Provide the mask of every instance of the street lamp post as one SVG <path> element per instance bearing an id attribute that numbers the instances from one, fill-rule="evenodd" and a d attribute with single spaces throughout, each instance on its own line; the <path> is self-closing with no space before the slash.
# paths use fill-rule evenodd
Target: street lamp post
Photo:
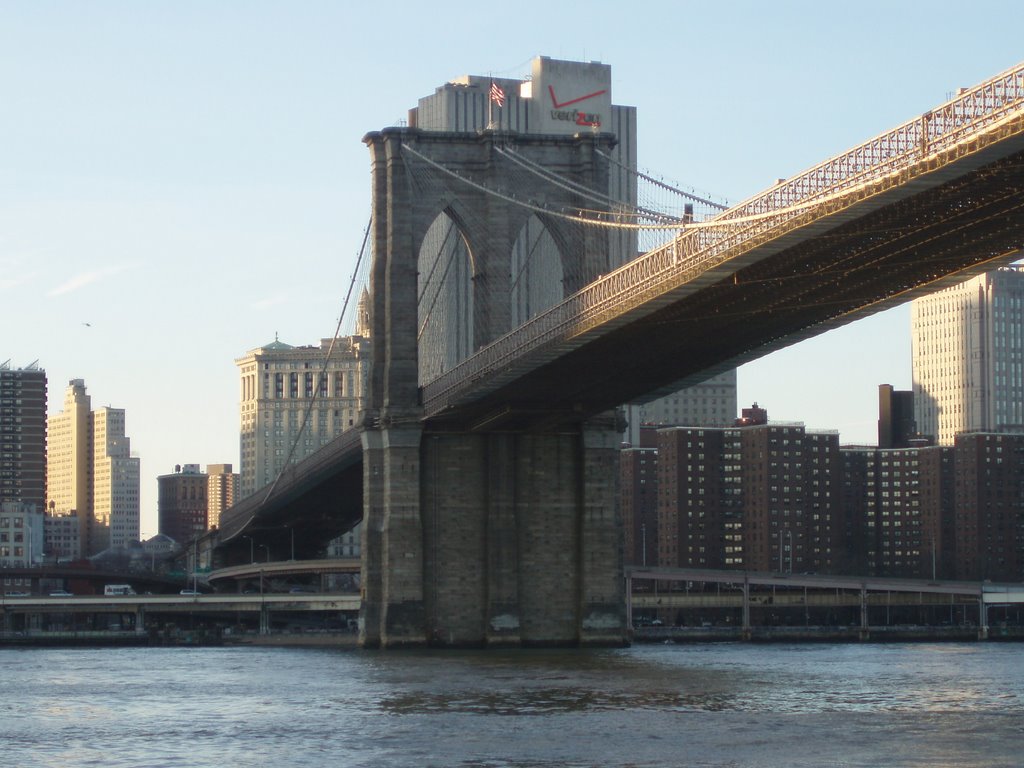
<path id="1" fill-rule="evenodd" d="M 780 574 L 785 572 L 783 565 L 783 556 L 784 552 L 783 541 L 783 534 L 787 535 L 789 550 L 789 573 L 792 573 L 793 555 L 792 553 L 793 541 L 792 529 L 786 528 L 780 531 L 778 539 L 779 543 L 779 570 Z"/>
<path id="2" fill-rule="evenodd" d="M 646 568 L 646 528 L 645 523 L 641 523 L 642 552 L 642 565 Z"/>
<path id="3" fill-rule="evenodd" d="M 263 544 L 261 544 L 260 547 L 266 550 L 266 562 L 269 563 L 270 561 L 270 549 L 269 545 Z"/>
<path id="4" fill-rule="evenodd" d="M 793 567 L 793 533 L 791 529 L 787 528 L 786 531 L 788 539 L 789 557 L 789 567 L 788 572 L 792 575 Z"/>

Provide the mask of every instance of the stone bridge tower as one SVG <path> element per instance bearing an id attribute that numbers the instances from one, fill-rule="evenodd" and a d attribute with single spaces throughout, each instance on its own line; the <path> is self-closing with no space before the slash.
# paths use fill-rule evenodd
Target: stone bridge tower
<path id="1" fill-rule="evenodd" d="M 572 135 L 524 134 L 495 130 L 459 133 L 392 128 L 365 137 L 372 159 L 373 199 L 371 301 L 373 353 L 367 410 L 363 418 L 364 484 L 362 645 L 370 648 L 428 644 L 448 646 L 621 644 L 627 640 L 620 526 L 616 509 L 617 454 L 622 426 L 612 417 L 584 423 L 562 421 L 551 431 L 489 430 L 487 424 L 436 425 L 422 420 L 420 393 L 425 358 L 440 353 L 421 342 L 425 277 L 421 251 L 438 217 L 446 217 L 460 238 L 466 259 L 464 317 L 447 316 L 468 326 L 472 352 L 515 327 L 512 251 L 529 221 L 544 228 L 557 254 L 553 269 L 562 276 L 560 296 L 574 291 L 615 265 L 606 231 L 579 228 L 546 211 L 594 205 L 579 199 L 577 184 L 595 190 L 608 190 L 609 153 L 616 137 L 595 131 Z M 573 183 L 553 184 L 537 175 L 521 174 L 512 190 L 510 152 Z"/>

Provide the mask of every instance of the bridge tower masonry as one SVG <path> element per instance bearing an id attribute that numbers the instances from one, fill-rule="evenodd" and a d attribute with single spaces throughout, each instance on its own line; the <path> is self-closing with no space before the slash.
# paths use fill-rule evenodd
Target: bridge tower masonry
<path id="1" fill-rule="evenodd" d="M 418 346 L 418 256 L 428 229 L 441 213 L 453 220 L 470 253 L 474 344 L 477 349 L 511 330 L 509 260 L 514 241 L 532 214 L 541 220 L 559 246 L 566 294 L 610 269 L 608 235 L 576 233 L 559 220 L 521 208 L 491 193 L 509 173 L 498 146 L 509 147 L 537 164 L 594 189 L 608 189 L 608 155 L 616 137 L 594 131 L 575 135 L 523 134 L 491 130 L 461 133 L 392 128 L 365 136 L 371 153 L 373 214 L 370 319 L 374 341 L 367 404 L 361 423 L 364 455 L 363 602 L 360 643 L 365 647 L 441 646 L 446 647 L 620 645 L 627 641 L 620 521 L 616 507 L 617 453 L 623 425 L 614 413 L 583 422 L 566 414 L 553 414 L 550 428 L 520 428 L 508 415 L 496 422 L 423 421 L 420 401 L 419 356 L 431 353 Z M 538 181 L 536 188 L 518 189 L 539 208 L 570 203 L 574 191 Z"/>

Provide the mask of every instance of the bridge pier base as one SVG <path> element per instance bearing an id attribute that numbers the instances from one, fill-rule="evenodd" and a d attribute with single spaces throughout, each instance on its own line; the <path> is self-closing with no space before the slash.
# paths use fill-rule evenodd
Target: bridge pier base
<path id="1" fill-rule="evenodd" d="M 420 446 L 422 431 L 417 425 L 364 432 L 363 611 L 360 643 L 368 648 L 426 644 L 423 611 L 423 535 L 420 504 Z"/>
<path id="2" fill-rule="evenodd" d="M 624 645 L 627 641 L 620 522 L 617 515 L 617 451 L 620 432 L 610 419 L 558 434 L 472 433 L 405 434 L 399 444 L 388 430 L 364 438 L 364 520 L 363 617 L 360 641 L 365 648 L 419 645 L 446 647 Z"/>

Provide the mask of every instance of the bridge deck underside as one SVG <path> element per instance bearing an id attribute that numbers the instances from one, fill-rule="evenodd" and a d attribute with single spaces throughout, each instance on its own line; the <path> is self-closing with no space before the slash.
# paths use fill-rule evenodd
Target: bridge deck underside
<path id="1" fill-rule="evenodd" d="M 458 406 L 432 418 L 431 427 L 465 429 L 484 423 L 488 429 L 532 429 L 573 422 L 627 402 L 650 398 L 838 326 L 1007 263 L 1024 244 L 1024 152 L 1018 152 L 968 174 L 903 198 L 854 219 L 849 211 L 833 218 L 841 223 L 819 222 L 800 230 L 738 256 L 716 270 L 714 281 L 657 311 L 622 325 L 475 400 L 470 392 Z"/>
<path id="2" fill-rule="evenodd" d="M 222 516 L 220 542 L 230 546 L 228 559 L 248 562 L 250 557 L 250 542 L 242 536 L 251 536 L 255 546 L 269 545 L 275 558 L 291 557 L 291 535 L 294 530 L 295 558 L 319 557 L 326 543 L 349 530 L 358 523 L 362 515 L 362 448 L 356 432 L 352 431 L 331 445 L 294 466 L 277 483 L 262 489 L 233 507 Z"/>

